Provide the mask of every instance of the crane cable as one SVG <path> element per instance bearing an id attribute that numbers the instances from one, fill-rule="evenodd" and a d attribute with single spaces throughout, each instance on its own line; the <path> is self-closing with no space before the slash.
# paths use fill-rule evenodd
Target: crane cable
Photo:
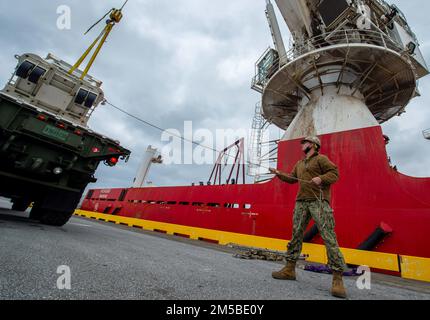
<path id="1" fill-rule="evenodd" d="M 130 117 L 151 127 L 162 132 L 167 132 L 172 135 L 186 142 L 189 142 L 193 144 L 201 147 L 208 150 L 218 153 L 221 152 L 213 148 L 183 137 L 175 133 L 169 131 L 161 127 L 151 123 L 131 113 L 113 104 L 107 100 L 104 100 L 103 103 Z M 310 184 L 314 183 L 311 181 L 303 180 L 289 175 L 288 177 L 293 180 L 304 183 Z M 270 168 L 263 165 L 258 165 L 248 161 L 247 163 L 251 165 L 259 166 L 262 168 L 270 170 Z M 225 155 L 228 157 L 235 158 L 234 156 L 229 153 Z M 319 198 L 316 196 L 317 200 Z"/>
<path id="2" fill-rule="evenodd" d="M 93 64 L 100 52 L 112 30 L 115 25 L 120 22 L 123 17 L 122 11 L 125 6 L 128 2 L 128 0 L 126 0 L 122 6 L 119 10 L 114 8 L 110 9 L 104 16 L 95 23 L 86 31 L 84 35 L 88 33 L 109 15 L 109 19 L 106 21 L 106 25 L 100 34 L 87 49 L 78 60 L 70 69 L 68 72 L 69 74 L 73 74 L 81 65 L 92 51 L 96 47 L 87 64 L 84 70 L 80 76 L 80 80 L 85 79 Z"/>

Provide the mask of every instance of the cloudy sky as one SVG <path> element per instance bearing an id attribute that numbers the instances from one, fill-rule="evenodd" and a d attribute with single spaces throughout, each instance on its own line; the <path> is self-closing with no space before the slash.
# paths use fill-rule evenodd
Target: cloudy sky
<path id="1" fill-rule="evenodd" d="M 240 129 L 249 130 L 259 94 L 250 89 L 250 81 L 254 74 L 254 64 L 265 49 L 272 44 L 264 12 L 265 0 L 130 0 L 124 12 L 125 18 L 114 30 L 90 73 L 104 82 L 104 91 L 110 102 L 161 127 L 183 131 L 184 121 L 193 121 L 193 130 L 205 128 L 214 133 L 216 129 Z M 122 6 L 121 0 L 37 0 L 2 0 L 0 4 L 0 82 L 5 84 L 15 66 L 14 54 L 32 52 L 44 56 L 50 52 L 71 63 L 75 62 L 101 29 L 101 24 L 87 36 L 82 35 L 90 25 L 101 17 L 109 8 Z M 430 127 L 430 76 L 420 81 L 421 97 L 414 100 L 409 106 L 406 114 L 384 125 L 384 131 L 393 139 L 388 149 L 392 159 L 402 172 L 415 176 L 430 176 L 430 141 L 423 140 L 422 131 Z M 127 186 L 131 184 L 143 153 L 149 144 L 162 149 L 161 133 L 129 118 L 108 106 L 103 106 L 95 113 L 89 124 L 92 129 L 119 140 L 134 153 L 128 163 L 112 168 L 101 166 L 97 174 L 99 181 L 96 187 Z M 212 166 L 181 165 L 153 166 L 149 178 L 157 185 L 187 185 L 194 181 L 207 181 Z M 398 0 L 394 2 L 402 9 L 421 42 L 421 48 L 430 63 L 430 22 L 428 15 L 430 4 L 425 0 Z M 71 10 L 71 30 L 61 30 L 57 28 L 57 7 L 67 5 Z M 279 130 L 273 130 L 276 139 L 282 134 Z M 287 44 L 289 36 L 285 30 L 284 36 Z"/>

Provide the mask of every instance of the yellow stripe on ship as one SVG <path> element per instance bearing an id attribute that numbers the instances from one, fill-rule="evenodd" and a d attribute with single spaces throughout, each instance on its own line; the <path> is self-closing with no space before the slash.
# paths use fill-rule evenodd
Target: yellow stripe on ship
<path id="1" fill-rule="evenodd" d="M 279 239 L 255 236 L 201 228 L 159 222 L 111 215 L 80 210 L 76 210 L 75 215 L 114 223 L 127 225 L 131 227 L 140 227 L 146 230 L 152 231 L 156 230 L 165 232 L 171 235 L 177 234 L 186 235 L 195 240 L 200 239 L 204 239 L 218 241 L 220 245 L 226 245 L 232 243 L 239 245 L 262 248 L 272 250 L 281 251 L 285 251 L 289 241 Z M 401 268 L 399 265 L 399 255 L 393 254 L 358 250 L 352 249 L 340 248 L 345 257 L 346 263 L 354 265 L 359 265 L 368 266 L 372 268 L 397 272 L 401 272 L 403 278 L 413 279 L 430 282 L 430 259 L 402 256 Z M 304 243 L 302 253 L 307 256 L 307 261 L 326 264 L 327 260 L 325 245 L 311 244 Z"/>

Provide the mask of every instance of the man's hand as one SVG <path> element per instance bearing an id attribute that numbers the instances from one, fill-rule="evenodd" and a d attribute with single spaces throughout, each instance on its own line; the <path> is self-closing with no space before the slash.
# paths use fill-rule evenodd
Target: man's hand
<path id="1" fill-rule="evenodd" d="M 270 173 L 274 174 L 279 175 L 280 172 L 276 169 L 272 168 L 269 169 Z"/>
<path id="2" fill-rule="evenodd" d="M 322 179 L 320 177 L 316 177 L 312 179 L 312 181 L 315 185 L 320 186 L 322 185 Z"/>

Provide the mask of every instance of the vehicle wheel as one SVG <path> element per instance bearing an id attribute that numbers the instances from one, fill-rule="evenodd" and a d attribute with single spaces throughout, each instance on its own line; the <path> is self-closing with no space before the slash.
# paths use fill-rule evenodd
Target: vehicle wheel
<path id="1" fill-rule="evenodd" d="M 30 212 L 29 218 L 32 220 L 40 220 L 43 212 L 42 210 L 36 207 L 35 208 L 34 206 Z"/>
<path id="2" fill-rule="evenodd" d="M 30 206 L 31 202 L 30 200 L 22 199 L 17 199 L 13 201 L 12 210 L 17 211 L 26 211 L 29 206 Z"/>
<path id="3" fill-rule="evenodd" d="M 50 210 L 45 210 L 41 215 L 39 219 L 42 224 L 53 226 L 62 226 L 66 224 L 72 216 L 73 212 L 65 212 Z"/>

